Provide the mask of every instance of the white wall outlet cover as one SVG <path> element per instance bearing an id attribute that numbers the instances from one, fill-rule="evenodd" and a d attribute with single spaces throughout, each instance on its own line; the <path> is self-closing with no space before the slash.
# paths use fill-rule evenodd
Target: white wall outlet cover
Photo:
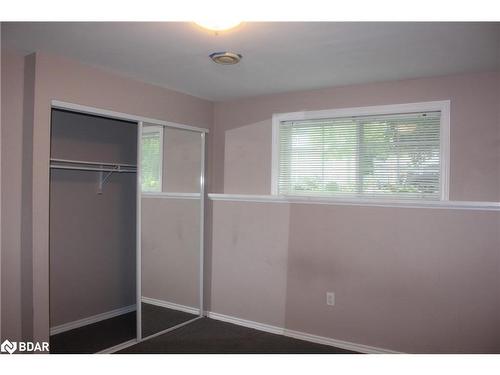
<path id="1" fill-rule="evenodd" d="M 336 305 L 335 304 L 335 294 L 332 292 L 327 292 L 327 305 L 332 306 Z"/>

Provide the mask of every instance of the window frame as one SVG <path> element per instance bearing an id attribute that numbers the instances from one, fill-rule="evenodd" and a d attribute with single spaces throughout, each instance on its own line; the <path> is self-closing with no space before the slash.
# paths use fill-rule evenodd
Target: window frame
<path id="1" fill-rule="evenodd" d="M 141 142 L 141 161 L 142 159 L 143 146 L 142 148 L 143 135 L 150 133 L 159 133 L 160 137 L 160 147 L 159 151 L 160 155 L 159 170 L 160 168 L 159 175 L 159 190 L 143 190 L 142 185 L 142 179 L 141 182 L 141 193 L 157 193 L 163 191 L 163 162 L 164 157 L 163 153 L 164 139 L 164 126 L 160 125 L 142 125 Z M 141 175 L 142 177 L 142 170 Z"/>
<path id="2" fill-rule="evenodd" d="M 272 155 L 271 178 L 271 195 L 278 196 L 280 150 L 279 146 L 280 142 L 280 123 L 286 121 L 315 120 L 356 116 L 384 115 L 422 112 L 441 111 L 440 126 L 440 201 L 449 201 L 449 179 L 450 149 L 450 112 L 451 100 L 435 101 L 360 107 L 341 108 L 315 111 L 305 111 L 273 114 L 272 119 Z M 381 200 L 384 198 L 372 198 L 353 195 L 349 200 L 358 200 L 362 201 L 371 200 Z M 345 197 L 331 197 L 324 197 L 324 198 L 334 200 L 345 200 Z M 391 201 L 401 201 L 405 202 L 410 199 L 402 199 L 395 197 L 391 197 Z M 292 197 L 301 197 L 306 195 L 292 194 L 294 195 L 285 195 Z"/>

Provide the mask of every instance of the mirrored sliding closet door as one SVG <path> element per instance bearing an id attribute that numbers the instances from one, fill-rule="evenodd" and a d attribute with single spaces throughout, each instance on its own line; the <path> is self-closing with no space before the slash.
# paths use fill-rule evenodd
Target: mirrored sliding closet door
<path id="1" fill-rule="evenodd" d="M 141 155 L 140 160 L 141 210 L 140 231 L 141 235 L 140 248 L 140 312 L 138 316 L 138 329 L 143 339 L 177 327 L 200 317 L 202 309 L 202 257 L 203 215 L 204 133 L 142 122 L 140 138 Z"/>

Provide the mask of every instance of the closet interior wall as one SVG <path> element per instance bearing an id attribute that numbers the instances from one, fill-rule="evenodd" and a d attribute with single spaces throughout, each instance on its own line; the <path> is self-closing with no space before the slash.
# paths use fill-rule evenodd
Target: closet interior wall
<path id="1" fill-rule="evenodd" d="M 99 172 L 93 171 L 51 169 L 50 183 L 50 328 L 99 314 L 136 305 L 136 173 L 113 173 L 107 180 L 102 189 L 102 194 L 98 193 Z M 137 164 L 137 123 L 52 109 L 51 144 L 51 158 L 126 164 Z"/>

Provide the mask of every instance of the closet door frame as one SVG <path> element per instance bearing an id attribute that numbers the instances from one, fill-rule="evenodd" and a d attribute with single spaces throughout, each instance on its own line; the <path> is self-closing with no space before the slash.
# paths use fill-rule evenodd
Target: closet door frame
<path id="1" fill-rule="evenodd" d="M 140 116 L 93 107 L 57 100 L 51 100 L 51 109 L 62 109 L 84 114 L 96 115 L 109 118 L 124 120 L 137 123 L 137 169 L 136 178 L 137 182 L 136 203 L 136 338 L 104 350 L 98 353 L 111 353 L 125 348 L 181 327 L 199 319 L 205 315 L 204 306 L 204 227 L 205 187 L 206 175 L 205 168 L 206 135 L 209 131 L 209 129 Z M 142 281 L 141 259 L 142 255 L 141 248 L 141 203 L 142 195 L 141 172 L 142 136 L 142 128 L 144 123 L 159 125 L 166 127 L 199 132 L 201 137 L 200 200 L 200 241 L 199 298 L 200 312 L 198 317 L 192 319 L 157 333 L 146 338 L 142 338 L 142 311 L 141 307 Z M 48 320 L 47 325 L 51 326 Z"/>

